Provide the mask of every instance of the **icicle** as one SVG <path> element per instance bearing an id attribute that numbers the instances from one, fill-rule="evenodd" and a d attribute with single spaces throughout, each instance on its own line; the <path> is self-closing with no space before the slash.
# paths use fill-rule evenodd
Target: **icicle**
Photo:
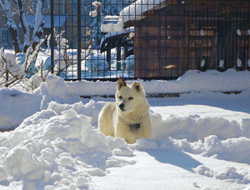
<path id="1" fill-rule="evenodd" d="M 250 67 L 250 59 L 248 59 L 248 67 Z"/>

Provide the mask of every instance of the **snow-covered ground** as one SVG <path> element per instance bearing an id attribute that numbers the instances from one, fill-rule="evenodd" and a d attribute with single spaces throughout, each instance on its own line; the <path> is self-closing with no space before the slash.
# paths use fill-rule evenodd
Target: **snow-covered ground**
<path id="1" fill-rule="evenodd" d="M 0 88 L 0 129 L 17 128 L 13 131 L 1 133 L 0 138 L 0 189 L 87 189 L 104 190 L 117 189 L 121 190 L 134 189 L 195 189 L 212 190 L 217 189 L 250 190 L 250 71 L 238 72 L 232 69 L 222 73 L 215 71 L 200 72 L 196 71 L 190 71 L 176 81 L 141 81 L 149 97 L 148 100 L 151 107 L 150 113 L 152 122 L 152 139 L 139 139 L 135 144 L 129 145 L 123 140 L 118 138 L 105 137 L 97 131 L 97 123 L 98 113 L 107 102 L 114 101 L 114 98 L 106 98 L 100 97 L 114 95 L 116 88 L 116 82 L 89 82 L 85 81 L 73 82 L 67 82 L 50 74 L 45 83 L 32 93 L 25 92 L 20 88 L 14 89 Z M 152 96 L 157 93 L 165 94 L 178 93 L 180 97 L 172 97 L 156 98 Z M 90 99 L 79 97 L 91 95 Z"/>

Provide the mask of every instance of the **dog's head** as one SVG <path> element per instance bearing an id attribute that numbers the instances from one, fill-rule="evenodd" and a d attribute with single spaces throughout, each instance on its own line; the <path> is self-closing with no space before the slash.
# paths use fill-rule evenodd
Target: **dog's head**
<path id="1" fill-rule="evenodd" d="M 145 94 L 144 90 L 140 82 L 135 81 L 131 86 L 127 84 L 123 78 L 121 77 L 120 77 L 117 82 L 116 102 L 120 111 L 125 112 L 133 110 L 145 101 L 146 101 Z"/>

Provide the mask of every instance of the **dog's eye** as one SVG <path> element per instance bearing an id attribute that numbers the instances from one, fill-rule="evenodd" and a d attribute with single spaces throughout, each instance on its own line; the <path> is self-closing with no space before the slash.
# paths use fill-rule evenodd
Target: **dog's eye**
<path id="1" fill-rule="evenodd" d="M 128 100 L 133 100 L 134 98 L 133 97 L 129 97 Z"/>
<path id="2" fill-rule="evenodd" d="M 121 99 L 124 97 L 120 96 L 117 98 Z"/>

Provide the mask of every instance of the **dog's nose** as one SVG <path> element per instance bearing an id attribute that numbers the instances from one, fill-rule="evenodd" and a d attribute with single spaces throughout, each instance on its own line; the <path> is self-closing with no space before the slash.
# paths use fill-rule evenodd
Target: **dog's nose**
<path id="1" fill-rule="evenodd" d="M 120 110 L 124 111 L 124 103 L 121 103 L 119 106 Z"/>

